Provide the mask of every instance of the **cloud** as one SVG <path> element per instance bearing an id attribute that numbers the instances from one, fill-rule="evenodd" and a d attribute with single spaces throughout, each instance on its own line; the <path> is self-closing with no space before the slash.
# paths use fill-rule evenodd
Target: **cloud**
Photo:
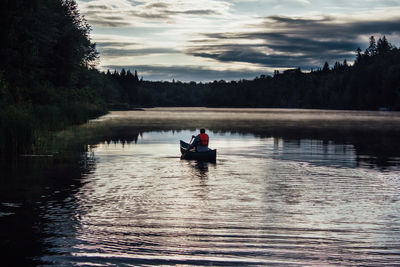
<path id="1" fill-rule="evenodd" d="M 127 12 L 128 15 L 134 17 L 146 19 L 157 20 L 168 20 L 172 22 L 175 17 L 181 15 L 193 15 L 197 16 L 206 15 L 206 16 L 211 15 L 218 15 L 219 13 L 215 11 L 207 9 L 193 9 L 180 11 L 176 10 L 164 9 L 152 9 L 154 10 L 142 11 L 135 11 L 137 10 Z"/>
<path id="2" fill-rule="evenodd" d="M 100 4 L 96 5 L 97 4 L 90 4 L 86 6 L 87 9 L 96 10 L 109 10 L 112 9 L 108 6 Z"/>
<path id="3" fill-rule="evenodd" d="M 85 16 L 91 24 L 96 26 L 111 27 L 123 27 L 128 26 L 132 23 L 130 23 L 123 18 L 119 16 L 112 16 L 111 13 L 107 15 L 102 14 L 95 10 L 89 10 L 85 12 Z M 109 10 L 109 8 L 105 6 L 104 10 Z M 95 5 L 96 7 L 99 5 Z"/>
<path id="4" fill-rule="evenodd" d="M 217 80 L 224 80 L 228 81 L 233 80 L 237 80 L 238 76 L 244 79 L 252 79 L 261 74 L 261 71 L 246 69 L 240 71 L 234 70 L 216 70 L 208 68 L 203 67 L 191 66 L 161 66 L 139 65 L 129 65 L 121 66 L 113 65 L 104 66 L 105 69 L 115 70 L 120 70 L 123 68 L 126 70 L 137 70 L 139 75 L 139 76 L 143 76 L 144 80 L 171 80 L 173 79 L 187 82 L 192 81 L 204 81 L 202 82 Z"/>
<path id="5" fill-rule="evenodd" d="M 109 41 L 101 41 L 96 43 L 96 46 L 102 48 L 124 48 L 128 46 L 137 45 L 137 43 L 131 42 L 127 42 Z"/>
<path id="6" fill-rule="evenodd" d="M 299 4 L 307 5 L 311 4 L 309 0 L 297 0 L 297 2 L 301 3 Z"/>
<path id="7" fill-rule="evenodd" d="M 105 27 L 114 27 L 112 28 L 121 27 L 129 26 L 132 24 L 124 21 L 117 21 L 109 20 L 106 18 L 91 18 L 89 22 L 93 25 Z"/>
<path id="8" fill-rule="evenodd" d="M 101 56 L 112 57 L 117 57 L 138 56 L 142 56 L 154 54 L 174 54 L 179 53 L 181 52 L 174 49 L 164 48 L 135 48 L 129 49 L 123 48 L 125 49 L 117 48 L 100 48 L 98 49 L 99 51 Z"/>
<path id="9" fill-rule="evenodd" d="M 296 18 L 280 16 L 271 16 L 265 19 L 262 25 L 265 29 L 276 30 L 283 33 L 300 34 L 308 37 L 317 36 L 315 37 L 334 38 L 342 38 L 341 36 L 348 38 L 352 38 L 361 34 L 376 33 L 389 34 L 400 31 L 400 17 L 377 20 L 370 20 L 368 21 L 359 19 L 347 18 L 349 19 L 330 16 L 325 16 L 321 18 L 313 19 Z"/>
<path id="10" fill-rule="evenodd" d="M 193 40 L 186 49 L 186 53 L 195 56 L 214 59 L 223 62 L 242 62 L 260 64 L 270 67 L 300 67 L 308 69 L 318 67 L 325 61 L 341 61 L 345 59 L 350 60 L 354 58 L 356 48 L 366 46 L 362 37 L 375 34 L 388 35 L 400 32 L 400 19 L 368 21 L 349 19 L 345 20 L 335 17 L 326 16 L 314 19 L 295 18 L 280 16 L 269 16 L 262 23 L 255 25 L 250 25 L 247 30 L 239 32 L 203 34 L 203 39 Z"/>
<path id="11" fill-rule="evenodd" d="M 321 67 L 326 60 L 331 64 L 346 59 L 350 62 L 354 59 L 356 47 L 367 48 L 369 35 L 374 35 L 378 38 L 385 34 L 392 43 L 400 40 L 400 12 L 399 0 L 366 1 L 356 0 L 349 2 L 345 0 L 215 0 L 77 0 L 82 13 L 93 27 L 92 35 L 100 52 L 102 64 L 111 66 L 137 64 L 144 69 L 140 71 L 146 78 L 159 79 L 202 80 L 252 78 L 263 72 L 267 74 L 276 69 L 299 67 L 305 70 Z M 187 67 L 164 67 L 174 65 L 187 65 Z M 160 66 L 150 67 L 153 63 Z M 243 72 L 235 70 L 245 68 Z"/>
<path id="12" fill-rule="evenodd" d="M 217 15 L 221 14 L 217 11 L 216 11 L 209 9 L 192 9 L 194 10 L 176 11 L 169 11 L 170 14 L 174 14 L 174 15 L 178 14 L 191 15 Z"/>
<path id="13" fill-rule="evenodd" d="M 170 5 L 166 3 L 160 2 L 154 2 L 156 3 L 151 3 L 146 5 L 146 7 L 151 9 L 154 8 L 166 9 L 170 7 Z"/>
<path id="14" fill-rule="evenodd" d="M 170 23 L 174 23 L 179 18 L 186 16 L 190 17 L 207 16 L 219 16 L 225 14 L 229 4 L 219 0 L 203 0 L 200 4 L 197 0 L 177 1 L 173 2 L 164 0 L 165 1 L 156 1 L 152 0 L 138 1 L 118 0 L 114 1 L 96 0 L 83 2 L 80 6 L 89 23 L 96 26 L 111 27 L 119 27 L 132 25 L 136 23 L 151 23 L 155 21 L 161 21 Z M 109 19 L 111 18 L 115 18 L 115 20 Z"/>

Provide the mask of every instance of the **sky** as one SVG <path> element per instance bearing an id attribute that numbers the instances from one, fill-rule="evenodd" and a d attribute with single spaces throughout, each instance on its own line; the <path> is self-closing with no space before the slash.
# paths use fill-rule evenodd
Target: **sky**
<path id="1" fill-rule="evenodd" d="M 100 55 L 99 70 L 119 70 L 123 68 L 137 71 L 144 80 L 170 81 L 173 79 L 183 81 L 200 81 L 252 79 L 263 74 L 268 75 L 278 70 L 300 67 L 304 71 L 321 68 L 326 60 L 331 66 L 337 61 L 341 62 L 345 59 L 350 63 L 354 60 L 358 46 L 363 50 L 367 47 L 371 34 L 377 39 L 385 35 L 392 44 L 400 46 L 400 0 L 218 0 L 77 0 L 80 11 L 92 27 L 91 38 L 96 44 Z"/>

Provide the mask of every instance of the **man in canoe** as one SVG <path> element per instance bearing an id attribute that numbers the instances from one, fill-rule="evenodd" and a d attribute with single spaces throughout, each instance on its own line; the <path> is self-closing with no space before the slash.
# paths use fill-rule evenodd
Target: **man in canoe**
<path id="1" fill-rule="evenodd" d="M 193 141 L 188 148 L 188 150 L 193 149 L 191 148 L 196 147 L 196 151 L 199 152 L 206 152 L 209 150 L 208 146 L 209 142 L 209 138 L 208 134 L 205 133 L 205 129 L 201 128 L 203 129 L 200 129 L 200 134 L 199 134 L 196 136 L 192 135 L 194 136 L 191 137 L 195 139 Z"/>

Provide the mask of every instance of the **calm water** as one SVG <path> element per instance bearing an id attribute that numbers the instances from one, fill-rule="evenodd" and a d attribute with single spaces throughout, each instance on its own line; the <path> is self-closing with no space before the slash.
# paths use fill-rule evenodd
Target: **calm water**
<path id="1" fill-rule="evenodd" d="M 59 134 L 70 154 L 78 149 L 79 160 L 73 156 L 27 157 L 2 178 L 0 220 L 3 226 L 1 246 L 4 253 L 16 249 L 31 264 L 63 266 L 91 266 L 186 265 L 296 265 L 305 266 L 354 265 L 400 265 L 400 161 L 399 140 L 400 119 L 398 113 L 365 113 L 271 110 L 252 111 L 210 110 L 158 109 L 149 111 L 115 112 L 78 129 Z M 217 149 L 217 164 L 180 160 L 179 139 L 189 140 L 199 123 L 207 128 L 211 138 L 210 146 Z M 70 139 L 79 140 L 77 146 L 69 146 Z"/>

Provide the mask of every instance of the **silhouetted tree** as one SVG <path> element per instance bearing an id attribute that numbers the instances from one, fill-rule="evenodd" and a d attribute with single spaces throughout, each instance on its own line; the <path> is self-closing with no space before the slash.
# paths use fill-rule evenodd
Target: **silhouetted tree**
<path id="1" fill-rule="evenodd" d="M 323 72 L 329 72 L 330 69 L 329 66 L 328 62 L 325 62 L 322 69 Z"/>
<path id="2" fill-rule="evenodd" d="M 369 45 L 370 46 L 366 49 L 365 54 L 369 56 L 374 56 L 376 53 L 376 42 L 374 36 L 370 36 Z"/>
<path id="3" fill-rule="evenodd" d="M 392 49 L 392 47 L 387 40 L 385 36 L 382 37 L 384 38 L 381 38 L 378 40 L 376 50 L 378 55 L 385 55 L 389 53 Z"/>

